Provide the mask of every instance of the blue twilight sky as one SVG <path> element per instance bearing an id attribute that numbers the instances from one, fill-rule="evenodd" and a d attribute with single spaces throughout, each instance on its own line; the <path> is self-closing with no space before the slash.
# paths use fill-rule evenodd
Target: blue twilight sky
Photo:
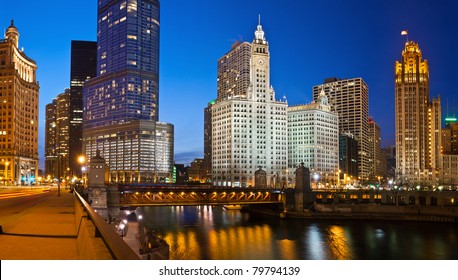
<path id="1" fill-rule="evenodd" d="M 318 1 L 278 0 L 161 0 L 160 59 L 160 120 L 175 125 L 175 158 L 177 163 L 188 163 L 197 157 L 203 157 L 203 110 L 207 103 L 216 97 L 216 72 L 217 60 L 230 50 L 232 43 L 237 40 L 252 42 L 259 15 L 270 47 L 271 59 L 271 83 L 276 91 L 277 99 L 285 95 L 290 105 L 309 103 L 312 99 L 312 87 L 323 82 L 326 77 L 352 78 L 361 76 L 369 86 L 369 112 L 382 129 L 382 146 L 394 144 L 394 62 L 399 60 L 406 38 L 400 35 L 401 30 L 409 30 L 409 39 L 419 43 L 424 58 L 429 62 L 431 96 L 441 95 L 444 116 L 448 107 L 449 114 L 458 110 L 458 90 L 453 65 L 458 65 L 457 21 L 458 15 L 458 1 L 452 0 L 419 1 L 383 0 L 324 0 Z M 40 87 L 40 161 L 44 159 L 44 135 L 45 105 L 69 86 L 70 40 L 96 40 L 97 18 L 97 0 L 59 1 L 23 1 L 1 1 L 0 6 L 0 26 L 5 30 L 13 18 L 20 33 L 20 47 L 24 47 L 25 53 L 37 62 Z"/>

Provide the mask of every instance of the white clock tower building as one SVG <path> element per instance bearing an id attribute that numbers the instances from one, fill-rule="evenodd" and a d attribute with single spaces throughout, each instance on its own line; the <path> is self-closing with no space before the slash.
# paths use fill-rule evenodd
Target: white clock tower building
<path id="1" fill-rule="evenodd" d="M 260 168 L 266 171 L 267 186 L 280 188 L 286 185 L 287 163 L 287 101 L 275 101 L 275 93 L 270 83 L 270 57 L 268 43 L 259 20 L 253 42 L 235 43 L 230 51 L 218 60 L 218 98 L 212 110 L 212 177 L 214 185 L 236 187 L 255 187 L 254 174 Z"/>

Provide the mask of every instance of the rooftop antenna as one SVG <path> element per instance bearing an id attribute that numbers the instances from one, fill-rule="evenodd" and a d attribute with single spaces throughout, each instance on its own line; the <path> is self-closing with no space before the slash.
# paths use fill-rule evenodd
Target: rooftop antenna
<path id="1" fill-rule="evenodd" d="M 453 108 L 452 109 L 454 113 L 454 117 L 456 112 L 456 106 L 455 108 L 456 104 L 456 100 L 455 99 L 456 95 L 454 93 L 453 95 L 454 100 L 453 103 Z"/>

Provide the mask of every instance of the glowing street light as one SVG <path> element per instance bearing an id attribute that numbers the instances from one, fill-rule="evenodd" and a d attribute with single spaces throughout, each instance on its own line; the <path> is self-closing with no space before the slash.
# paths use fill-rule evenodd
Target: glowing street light
<path id="1" fill-rule="evenodd" d="M 125 225 L 126 224 L 122 223 L 119 225 L 119 227 L 121 230 L 121 237 L 123 238 L 124 237 L 124 233 Z"/>
<path id="2" fill-rule="evenodd" d="M 78 157 L 78 161 L 80 164 L 84 164 L 86 161 L 86 159 L 84 155 L 82 155 Z"/>
<path id="3" fill-rule="evenodd" d="M 86 178 L 85 174 L 87 169 L 85 165 L 86 161 L 86 157 L 83 155 L 82 155 L 78 157 L 78 162 L 81 164 L 82 168 L 81 166 L 82 180 L 84 186 L 86 183 L 85 176 Z"/>

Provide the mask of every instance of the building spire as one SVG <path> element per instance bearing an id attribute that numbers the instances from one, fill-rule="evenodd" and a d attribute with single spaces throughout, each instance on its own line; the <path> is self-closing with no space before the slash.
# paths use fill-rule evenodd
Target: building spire
<path id="1" fill-rule="evenodd" d="M 261 42 L 265 42 L 264 32 L 261 25 L 260 20 L 260 13 L 258 16 L 258 21 L 257 30 L 255 32 L 255 40 L 260 40 Z"/>

